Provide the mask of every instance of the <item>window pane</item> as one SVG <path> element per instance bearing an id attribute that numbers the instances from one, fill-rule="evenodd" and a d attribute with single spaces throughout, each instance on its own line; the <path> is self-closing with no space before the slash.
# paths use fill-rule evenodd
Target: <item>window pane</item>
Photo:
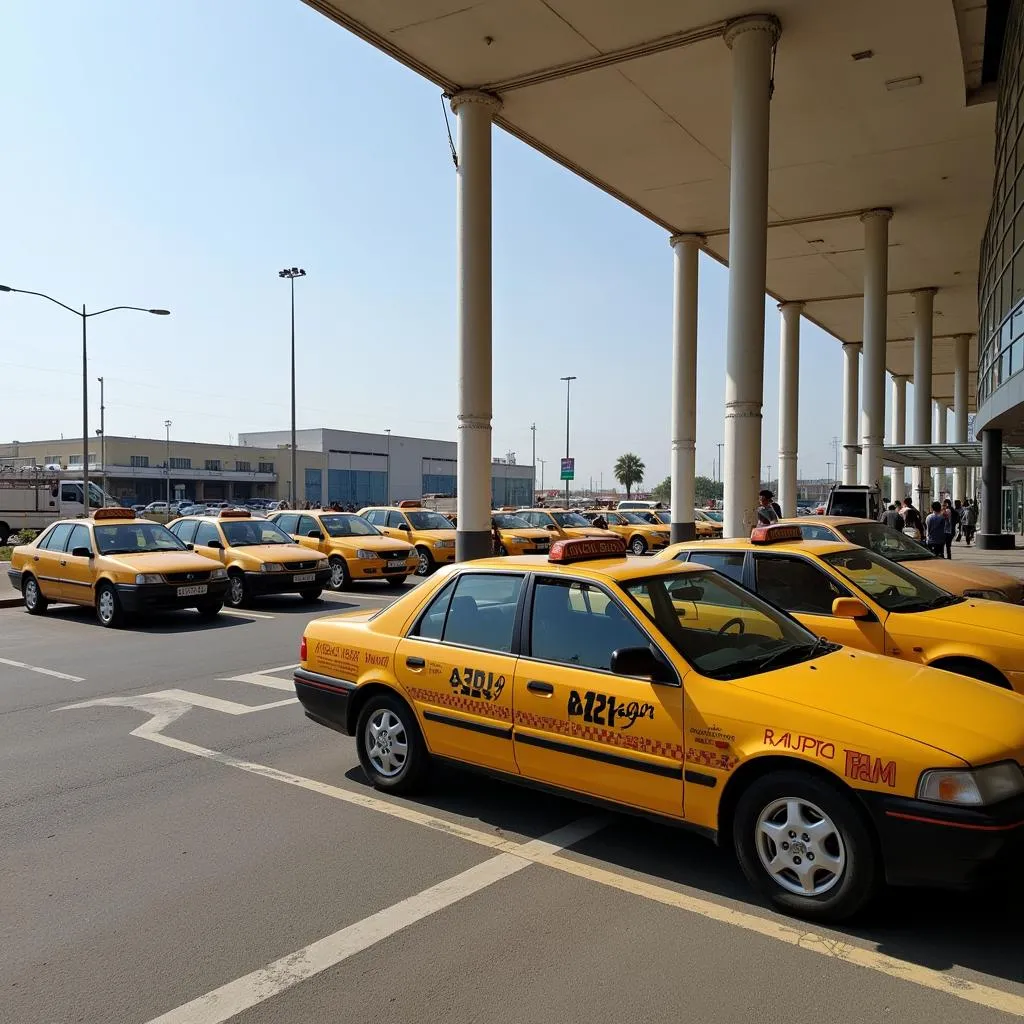
<path id="1" fill-rule="evenodd" d="M 522 575 L 465 573 L 459 577 L 446 621 L 443 639 L 445 643 L 459 644 L 507 653 L 511 650 L 516 609 L 523 580 Z"/>
<path id="2" fill-rule="evenodd" d="M 831 616 L 833 599 L 849 596 L 849 592 L 825 573 L 812 564 L 801 559 L 762 555 L 755 557 L 756 588 L 758 595 L 788 611 Z"/>
<path id="3" fill-rule="evenodd" d="M 219 534 L 215 525 L 207 522 L 201 522 L 197 530 L 195 542 L 198 545 L 207 545 L 212 541 L 220 541 Z"/>
<path id="4" fill-rule="evenodd" d="M 196 533 L 199 524 L 197 520 L 186 520 L 177 524 L 173 531 L 184 544 L 193 543 Z"/>
<path id="5" fill-rule="evenodd" d="M 286 533 L 293 534 L 297 532 L 297 526 L 298 516 L 295 514 L 283 514 L 274 520 L 279 527 Z"/>
<path id="6" fill-rule="evenodd" d="M 67 545 L 67 550 L 70 551 L 80 547 L 92 550 L 91 538 L 87 527 L 80 524 L 73 527 L 70 538 Z"/>
<path id="7" fill-rule="evenodd" d="M 72 529 L 71 524 L 58 524 L 48 536 L 42 546 L 47 550 L 54 551 L 63 551 Z"/>
<path id="8" fill-rule="evenodd" d="M 738 582 L 742 582 L 744 560 L 745 556 L 743 552 L 692 552 L 689 560 L 706 566 L 719 572 Z"/>
<path id="9" fill-rule="evenodd" d="M 421 618 L 418 626 L 411 631 L 410 636 L 415 636 L 425 639 L 440 640 L 444 629 L 445 620 L 452 595 L 454 591 L 454 581 L 450 581 L 433 600 L 425 613 Z"/>

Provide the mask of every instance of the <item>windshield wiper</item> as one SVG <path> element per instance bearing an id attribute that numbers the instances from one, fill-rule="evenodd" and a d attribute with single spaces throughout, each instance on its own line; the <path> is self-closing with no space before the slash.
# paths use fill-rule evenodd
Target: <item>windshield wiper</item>
<path id="1" fill-rule="evenodd" d="M 967 599 L 961 596 L 950 594 L 943 594 L 928 602 L 925 602 L 923 606 L 925 610 L 932 610 L 964 602 Z"/>
<path id="2" fill-rule="evenodd" d="M 765 655 L 749 657 L 733 662 L 714 673 L 714 678 L 733 678 L 737 669 L 742 670 L 766 671 L 789 664 L 795 664 L 838 649 L 840 645 L 832 643 L 823 637 L 817 637 L 813 642 L 802 644 L 787 644 Z"/>

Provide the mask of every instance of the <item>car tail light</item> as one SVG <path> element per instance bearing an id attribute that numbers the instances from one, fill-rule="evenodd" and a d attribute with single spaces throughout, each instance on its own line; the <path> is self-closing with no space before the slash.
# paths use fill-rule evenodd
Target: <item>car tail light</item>
<path id="1" fill-rule="evenodd" d="M 300 644 L 300 661 L 305 662 L 307 659 L 307 643 L 305 635 L 303 635 Z"/>

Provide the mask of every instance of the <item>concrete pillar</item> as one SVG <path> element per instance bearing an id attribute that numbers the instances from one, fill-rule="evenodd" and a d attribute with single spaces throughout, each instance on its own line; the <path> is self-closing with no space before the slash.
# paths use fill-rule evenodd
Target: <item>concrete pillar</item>
<path id="1" fill-rule="evenodd" d="M 860 344 L 856 343 L 844 343 L 842 347 L 844 356 L 843 375 L 843 452 L 841 480 L 843 484 L 857 484 L 857 424 Z"/>
<path id="2" fill-rule="evenodd" d="M 892 378 L 892 437 L 894 446 L 900 446 L 906 444 L 906 391 L 907 377 L 895 375 Z M 901 467 L 891 467 L 890 471 L 891 485 L 891 501 L 902 500 L 906 495 L 906 487 L 905 470 Z"/>
<path id="3" fill-rule="evenodd" d="M 885 373 L 887 329 L 888 257 L 888 224 L 893 212 L 888 209 L 871 209 L 862 214 L 865 250 L 864 259 L 863 339 L 861 484 L 880 487 L 882 472 L 882 452 L 885 434 Z"/>
<path id="4" fill-rule="evenodd" d="M 925 288 L 914 291 L 914 392 L 913 445 L 931 445 L 932 403 L 933 315 L 935 288 Z M 923 510 L 930 506 L 930 480 L 927 471 L 920 466 L 912 469 L 914 500 L 919 510 Z"/>
<path id="5" fill-rule="evenodd" d="M 764 347 L 764 296 L 766 284 L 766 250 L 769 136 L 772 54 L 780 29 L 778 21 L 772 16 L 754 15 L 732 21 L 723 36 L 732 53 L 732 110 L 731 114 L 729 280 L 724 439 L 724 537 L 747 537 L 755 522 L 760 477 Z"/>
<path id="6" fill-rule="evenodd" d="M 933 435 L 936 444 L 945 444 L 947 439 L 947 408 L 942 402 L 934 402 L 935 410 L 935 431 Z M 945 467 L 937 467 L 933 468 L 932 479 L 932 500 L 943 500 L 946 489 L 946 472 Z"/>
<path id="7" fill-rule="evenodd" d="M 491 125 L 494 112 L 501 108 L 498 99 L 480 91 L 464 91 L 452 96 L 451 107 L 457 118 L 457 283 L 459 370 L 457 454 L 457 509 L 456 558 L 461 560 L 485 557 L 491 553 L 490 505 L 491 499 L 492 337 Z"/>
<path id="8" fill-rule="evenodd" d="M 802 303 L 788 302 L 779 304 L 780 315 L 779 426 L 778 476 L 779 482 L 778 500 L 784 516 L 793 518 L 797 513 L 798 411 L 799 395 L 800 318 L 804 307 Z"/>
<path id="9" fill-rule="evenodd" d="M 1002 431 L 997 429 L 986 429 L 981 432 L 982 452 L 981 514 L 977 543 L 978 549 L 1009 549 L 1015 546 L 1013 533 L 1003 534 L 1002 529 L 1002 488 L 1003 478 L 1002 455 Z"/>
<path id="10" fill-rule="evenodd" d="M 954 415 L 953 444 L 966 444 L 968 427 L 969 381 L 969 349 L 970 335 L 962 334 L 954 338 L 954 394 L 953 409 Z M 954 472 L 954 497 L 961 500 L 967 495 L 967 480 L 965 467 L 957 467 Z"/>
<path id="11" fill-rule="evenodd" d="M 695 455 L 698 298 L 698 259 L 702 236 L 691 234 L 673 235 L 670 240 L 674 253 L 674 290 L 672 380 L 671 519 L 671 539 L 673 543 L 695 538 L 694 510 L 695 504 Z"/>

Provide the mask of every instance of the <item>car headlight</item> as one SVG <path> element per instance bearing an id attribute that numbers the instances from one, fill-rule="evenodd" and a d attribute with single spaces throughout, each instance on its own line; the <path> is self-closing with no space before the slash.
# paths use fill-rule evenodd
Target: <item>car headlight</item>
<path id="1" fill-rule="evenodd" d="M 163 576 L 160 574 L 143 574 L 141 573 L 136 575 L 135 582 L 137 585 L 152 584 L 159 584 L 164 582 Z"/>
<path id="2" fill-rule="evenodd" d="M 1007 761 L 969 770 L 930 770 L 922 773 L 917 788 L 917 799 L 964 806 L 985 806 L 1024 793 L 1024 773 L 1016 762 Z"/>
<path id="3" fill-rule="evenodd" d="M 444 540 L 438 540 L 434 542 L 434 548 L 453 548 L 455 545 L 455 540 L 446 539 Z"/>
<path id="4" fill-rule="evenodd" d="M 318 571 L 326 570 L 330 568 L 330 564 L 328 559 L 325 558 L 318 560 L 316 567 Z"/>
<path id="5" fill-rule="evenodd" d="M 528 538 L 517 536 L 512 536 L 512 542 L 518 544 L 528 544 L 532 541 Z"/>
<path id="6" fill-rule="evenodd" d="M 285 567 L 282 563 L 268 562 L 263 562 L 260 567 L 260 571 L 266 573 L 283 571 Z"/>
<path id="7" fill-rule="evenodd" d="M 1004 602 L 1008 601 L 1007 595 L 1002 591 L 991 589 L 972 589 L 963 591 L 963 596 L 971 598 L 976 598 Z"/>
<path id="8" fill-rule="evenodd" d="M 221 580 L 227 578 L 227 572 L 225 568 L 220 567 L 212 570 L 210 580 Z"/>
<path id="9" fill-rule="evenodd" d="M 373 550 L 365 549 L 359 549 L 355 552 L 358 559 L 373 560 L 379 558 L 379 554 Z"/>

